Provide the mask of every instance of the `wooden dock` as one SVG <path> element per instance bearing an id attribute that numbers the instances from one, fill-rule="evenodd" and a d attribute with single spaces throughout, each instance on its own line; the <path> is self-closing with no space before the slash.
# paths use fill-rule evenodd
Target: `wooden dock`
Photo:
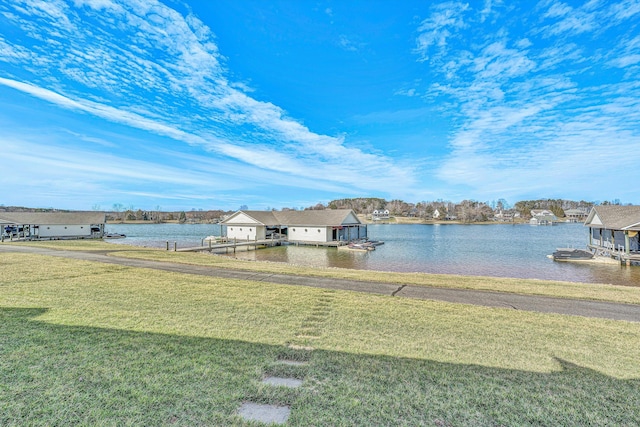
<path id="1" fill-rule="evenodd" d="M 209 252 L 223 250 L 227 253 L 231 248 L 235 254 L 235 251 L 239 248 L 245 248 L 249 250 L 253 247 L 255 251 L 260 247 L 269 247 L 282 245 L 287 240 L 283 239 L 266 239 L 262 240 L 240 241 L 235 240 L 218 243 L 213 243 L 210 239 L 206 244 L 204 240 L 201 246 L 194 247 L 178 248 L 174 241 L 173 251 L 180 252 L 200 252 L 205 251 Z M 167 242 L 167 250 L 170 250 L 169 242 Z"/>
<path id="2" fill-rule="evenodd" d="M 632 265 L 632 263 L 640 264 L 640 252 L 631 252 L 627 253 L 623 248 L 615 248 L 613 244 L 609 244 L 608 246 L 603 246 L 591 244 L 586 245 L 598 256 L 602 256 L 609 257 L 627 266 Z"/>
<path id="3" fill-rule="evenodd" d="M 332 247 L 339 247 L 349 244 L 345 241 L 320 242 L 306 241 L 290 241 L 284 237 L 278 239 L 246 240 L 236 240 L 230 241 L 224 240 L 220 242 L 212 240 L 203 239 L 201 246 L 192 247 L 178 248 L 176 241 L 171 244 L 168 240 L 166 243 L 166 251 L 172 250 L 178 252 L 211 252 L 224 250 L 226 254 L 231 250 L 235 253 L 238 248 L 245 248 L 247 250 L 278 246 L 285 244 L 299 246 Z M 372 242 L 373 245 L 378 245 L 384 242 Z"/>

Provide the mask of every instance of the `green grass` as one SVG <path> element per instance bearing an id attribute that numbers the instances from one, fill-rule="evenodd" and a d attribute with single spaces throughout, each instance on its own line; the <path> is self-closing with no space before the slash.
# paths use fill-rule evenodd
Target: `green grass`
<path id="1" fill-rule="evenodd" d="M 443 288 L 469 289 L 554 297 L 583 299 L 640 304 L 640 287 L 628 287 L 605 284 L 582 283 L 512 278 L 504 278 L 417 273 L 405 273 L 370 271 L 335 268 L 315 268 L 281 263 L 240 260 L 225 256 L 218 256 L 205 253 L 179 252 L 119 245 L 93 240 L 70 240 L 15 243 L 9 244 L 26 245 L 55 249 L 108 252 L 111 256 L 181 263 L 222 268 L 264 272 L 268 273 L 337 278 L 375 282 L 384 282 Z"/>
<path id="2" fill-rule="evenodd" d="M 235 415 L 243 401 L 292 405 L 291 425 L 640 425 L 640 324 L 636 323 L 516 311 L 238 280 L 229 280 L 25 254 L 2 253 L 0 263 L 0 425 L 250 425 Z M 295 376 L 305 381 L 300 390 L 266 386 L 259 382 L 267 374 Z M 282 357 L 308 361 L 307 366 L 288 366 L 277 363 Z"/>

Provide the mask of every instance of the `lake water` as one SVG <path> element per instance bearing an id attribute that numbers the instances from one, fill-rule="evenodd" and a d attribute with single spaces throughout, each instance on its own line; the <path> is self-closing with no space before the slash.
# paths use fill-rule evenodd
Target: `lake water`
<path id="1" fill-rule="evenodd" d="M 565 224 L 551 226 L 509 225 L 505 224 L 485 225 L 461 225 L 457 224 L 427 225 L 372 224 L 367 227 L 370 240 L 383 240 L 385 244 L 370 252 L 339 251 L 334 248 L 321 248 L 289 245 L 246 252 L 238 251 L 235 256 L 242 259 L 271 261 L 318 267 L 333 267 L 382 271 L 435 273 L 558 280 L 593 283 L 609 283 L 617 285 L 640 286 L 640 267 L 628 267 L 616 265 L 563 263 L 555 262 L 546 257 L 558 247 L 585 248 L 588 240 L 588 229 L 581 224 Z M 203 237 L 221 234 L 220 225 L 204 224 L 107 224 L 107 231 L 126 234 L 128 238 L 111 241 L 112 243 L 165 248 L 168 240 L 172 249 L 174 241 L 180 247 L 201 246 Z"/>

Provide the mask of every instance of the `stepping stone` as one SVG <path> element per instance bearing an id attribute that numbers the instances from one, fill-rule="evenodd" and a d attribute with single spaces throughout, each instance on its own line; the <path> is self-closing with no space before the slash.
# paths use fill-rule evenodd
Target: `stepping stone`
<path id="1" fill-rule="evenodd" d="M 289 343 L 288 346 L 290 349 L 297 350 L 313 351 L 315 348 L 311 346 L 300 345 L 292 343 Z"/>
<path id="2" fill-rule="evenodd" d="M 268 424 L 272 423 L 279 424 L 285 424 L 290 414 L 290 406 L 280 406 L 254 403 L 250 402 L 247 402 L 242 404 L 238 412 L 239 416 L 248 421 L 259 421 Z"/>
<path id="3" fill-rule="evenodd" d="M 291 388 L 297 388 L 301 386 L 303 382 L 302 380 L 294 378 L 278 377 L 266 377 L 262 382 L 262 383 L 275 386 L 283 386 Z"/>

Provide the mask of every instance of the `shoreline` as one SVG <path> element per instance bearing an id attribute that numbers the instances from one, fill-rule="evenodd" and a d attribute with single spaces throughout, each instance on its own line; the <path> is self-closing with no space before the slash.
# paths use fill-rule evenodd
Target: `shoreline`
<path id="1" fill-rule="evenodd" d="M 227 269 L 233 271 L 244 271 L 253 274 L 266 274 L 300 276 L 315 278 L 330 278 L 342 280 L 354 280 L 362 282 L 381 282 L 392 283 L 398 286 L 407 285 L 433 288 L 484 291 L 524 295 L 544 296 L 623 303 L 640 304 L 640 287 L 608 284 L 604 283 L 577 282 L 557 280 L 492 276 L 465 275 L 450 273 L 402 272 L 352 269 L 336 267 L 315 267 L 296 264 L 266 261 L 249 261 L 226 256 L 215 256 L 199 253 L 166 251 L 162 249 L 84 240 L 78 241 L 65 241 L 29 242 L 0 245 L 0 252 L 7 251 L 12 247 L 51 249 L 65 251 L 105 254 L 110 258 L 122 258 L 177 263 L 205 268 Z"/>

